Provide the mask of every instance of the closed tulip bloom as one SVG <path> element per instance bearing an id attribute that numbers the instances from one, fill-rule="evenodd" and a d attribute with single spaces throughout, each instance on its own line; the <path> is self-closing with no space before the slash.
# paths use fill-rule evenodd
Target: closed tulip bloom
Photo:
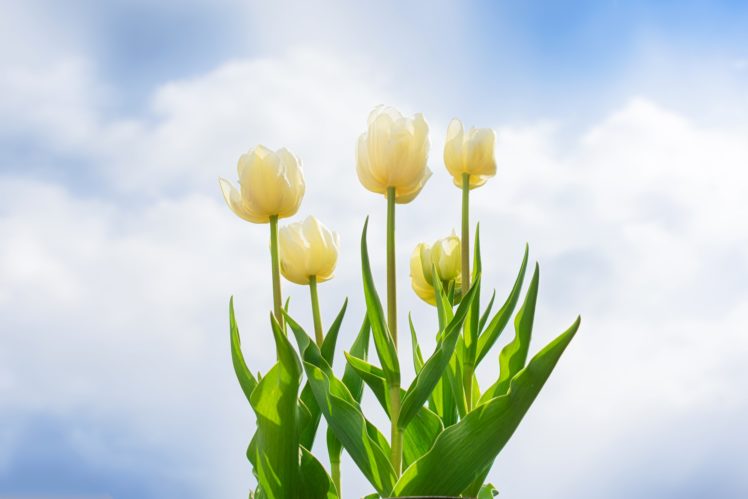
<path id="1" fill-rule="evenodd" d="M 415 293 L 423 300 L 432 305 L 436 305 L 435 298 L 435 291 L 432 285 L 431 276 L 430 270 L 427 276 L 424 272 L 424 266 L 422 262 L 422 256 L 430 260 L 430 257 L 423 256 L 430 252 L 430 246 L 425 243 L 419 243 L 411 254 L 410 265 L 411 286 Z"/>
<path id="2" fill-rule="evenodd" d="M 457 119 L 453 119 L 448 126 L 447 135 L 444 151 L 444 161 L 448 171 L 453 177 L 455 185 L 462 188 L 463 182 L 463 174 L 469 174 L 469 188 L 472 189 L 480 186 L 496 174 L 496 162 L 494 157 L 495 133 L 491 128 L 472 128 L 465 133 L 462 123 Z"/>
<path id="3" fill-rule="evenodd" d="M 281 228 L 279 232 L 280 260 L 281 272 L 286 279 L 297 284 L 309 284 L 311 277 L 316 277 L 316 282 L 322 282 L 332 278 L 337 262 L 339 243 L 339 235 L 329 230 L 313 216 L 309 216 L 302 222 L 293 223 Z"/>
<path id="4" fill-rule="evenodd" d="M 274 152 L 264 146 L 260 145 L 240 156 L 237 167 L 240 190 L 238 190 L 227 180 L 220 178 L 219 183 L 226 202 L 235 214 L 241 218 L 254 223 L 268 223 L 271 217 L 285 218 L 293 215 L 297 212 L 305 192 L 305 183 L 300 160 L 286 149 L 282 148 Z"/>
<path id="5" fill-rule="evenodd" d="M 458 288 L 461 281 L 461 250 L 460 239 L 454 234 L 445 238 L 437 240 L 433 245 L 422 243 L 418 244 L 412 253 L 410 263 L 411 285 L 416 294 L 425 301 L 433 305 L 435 304 L 435 290 L 433 286 L 433 269 L 435 268 L 440 281 L 445 284 L 453 280 Z"/>
<path id="6" fill-rule="evenodd" d="M 426 165 L 429 151 L 428 125 L 420 112 L 409 119 L 394 108 L 379 106 L 370 113 L 368 120 L 368 131 L 359 137 L 357 148 L 357 173 L 360 181 L 367 190 L 385 195 L 389 186 L 395 188 L 395 201 L 400 204 L 408 203 L 414 199 L 422 189 L 432 172 Z"/>

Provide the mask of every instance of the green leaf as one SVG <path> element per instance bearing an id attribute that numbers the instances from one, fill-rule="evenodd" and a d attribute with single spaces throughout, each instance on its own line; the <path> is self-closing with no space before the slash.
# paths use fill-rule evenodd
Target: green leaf
<path id="1" fill-rule="evenodd" d="M 252 393 L 257 386 L 258 382 L 246 365 L 242 351 L 238 327 L 236 323 L 232 296 L 230 299 L 229 313 L 230 317 L 230 337 L 232 361 L 233 367 L 241 387 L 248 401 L 250 400 Z"/>
<path id="2" fill-rule="evenodd" d="M 368 225 L 368 216 L 362 232 L 361 243 L 361 248 L 363 283 L 367 309 L 367 314 L 371 325 L 375 347 L 382 367 L 390 384 L 400 384 L 400 370 L 396 347 L 385 320 L 383 308 L 375 287 L 370 267 L 366 237 Z"/>
<path id="3" fill-rule="evenodd" d="M 403 433 L 403 458 L 405 466 L 413 462 L 430 449 L 435 439 L 444 428 L 438 415 L 422 406 L 416 415 Z M 390 401 L 387 382 L 381 369 L 351 355 L 345 354 L 350 366 L 357 372 L 370 388 L 389 418 L 390 412 Z M 405 395 L 405 391 L 401 389 L 401 400 Z"/>
<path id="4" fill-rule="evenodd" d="M 297 403 L 301 374 L 299 361 L 291 346 L 276 320 L 271 314 L 271 321 L 278 354 L 278 361 L 258 384 L 252 394 L 250 401 L 257 418 L 257 429 L 250 450 L 253 454 L 250 459 L 254 464 L 259 483 L 269 499 L 282 499 L 299 496 L 300 488 L 298 471 L 299 465 L 299 443 L 297 423 L 298 412 Z"/>
<path id="5" fill-rule="evenodd" d="M 457 341 L 455 352 L 450 359 L 447 369 L 445 369 L 446 381 L 452 395 L 452 400 L 458 415 L 461 419 L 467 414 L 467 404 L 464 391 L 463 376 L 463 369 L 462 360 L 464 357 L 463 351 L 464 351 L 463 339 L 461 335 Z M 444 426 L 448 426 L 446 422 Z"/>
<path id="6" fill-rule="evenodd" d="M 481 487 L 476 499 L 492 499 L 499 495 L 499 491 L 495 487 L 493 484 L 486 484 Z"/>
<path id="7" fill-rule="evenodd" d="M 304 367 L 318 403 L 324 416 L 335 435 L 362 472 L 378 492 L 383 495 L 388 494 L 392 489 L 396 476 L 387 454 L 380 446 L 376 439 L 372 439 L 370 433 L 373 427 L 366 420 L 356 402 L 343 384 L 335 379 L 331 372 L 326 373 L 324 369 L 317 366 L 305 359 Z"/>
<path id="8" fill-rule="evenodd" d="M 323 340 L 320 351 L 323 357 L 332 367 L 333 364 L 335 347 L 340 329 L 346 310 L 348 302 L 348 299 L 346 298 L 338 314 L 329 329 Z"/>
<path id="9" fill-rule="evenodd" d="M 370 330 L 368 316 L 364 313 L 364 321 L 354 342 L 351 348 L 351 354 L 363 359 L 367 359 L 368 353 Z M 346 363 L 344 374 L 342 380 L 343 383 L 348 389 L 355 400 L 360 403 L 363 392 L 363 381 L 353 368 Z M 331 461 L 340 461 L 340 457 L 342 452 L 342 446 L 332 430 L 328 427 L 327 436 L 327 442 L 328 454 Z"/>
<path id="10" fill-rule="evenodd" d="M 424 363 L 413 322 L 412 319 L 412 315 L 409 313 L 408 317 L 410 329 L 411 336 L 412 354 L 414 369 L 416 373 L 419 373 L 422 368 Z"/>
<path id="11" fill-rule="evenodd" d="M 300 464 L 299 471 L 299 478 L 302 494 L 298 496 L 287 496 L 290 497 L 303 497 L 311 499 L 336 499 L 339 497 L 331 478 L 322 465 L 308 450 L 301 448 Z"/>
<path id="12" fill-rule="evenodd" d="M 470 370 L 474 369 L 477 349 L 477 344 L 479 333 L 480 311 L 480 283 L 478 278 L 482 268 L 480 246 L 479 224 L 476 225 L 474 249 L 473 269 L 472 273 L 473 287 L 477 287 L 476 293 L 464 322 L 463 337 L 464 335 L 463 366 L 472 366 Z"/>
<path id="13" fill-rule="evenodd" d="M 496 295 L 496 291 L 494 290 L 487 306 L 484 312 L 481 317 L 480 321 L 479 326 L 480 331 L 484 331 L 485 325 L 488 321 L 495 299 Z"/>
<path id="14" fill-rule="evenodd" d="M 480 288 L 480 276 L 478 276 L 468 292 L 462 300 L 456 312 L 445 329 L 439 336 L 439 340 L 433 354 L 425 363 L 423 368 L 410 385 L 402 402 L 398 425 L 401 429 L 406 428 L 410 421 L 428 399 L 449 363 L 455 348 L 463 322 Z"/>
<path id="15" fill-rule="evenodd" d="M 359 405 L 344 383 L 336 378 L 329 365 L 322 356 L 319 349 L 297 322 L 290 318 L 287 322 L 296 336 L 303 356 L 304 369 L 318 405 L 330 428 L 351 457 L 377 491 L 383 495 L 390 492 L 396 478 L 387 452 L 381 448 L 380 442 L 387 441 L 363 415 Z"/>
<path id="16" fill-rule="evenodd" d="M 511 380 L 524 366 L 527 359 L 531 337 L 539 282 L 539 267 L 536 262 L 534 273 L 523 304 L 515 318 L 515 338 L 502 349 L 499 357 L 500 367 L 500 375 L 498 381 L 486 390 L 479 402 L 480 403 L 507 392 Z"/>
<path id="17" fill-rule="evenodd" d="M 505 395 L 494 398 L 472 411 L 458 423 L 446 429 L 439 435 L 430 451 L 406 469 L 393 490 L 395 496 L 426 495 L 449 495 L 456 496 L 463 492 L 496 457 L 514 432 L 553 370 L 561 355 L 578 330 L 580 319 L 576 319 L 573 325 L 538 353 L 523 370 L 513 378 L 509 392 Z"/>
<path id="18" fill-rule="evenodd" d="M 495 315 L 478 339 L 478 350 L 476 360 L 476 366 L 484 358 L 496 341 L 504 329 L 509 320 L 519 298 L 526 270 L 529 250 L 529 246 L 526 244 L 523 260 L 512 290 L 501 308 Z M 481 321 L 485 322 L 488 310 Z"/>

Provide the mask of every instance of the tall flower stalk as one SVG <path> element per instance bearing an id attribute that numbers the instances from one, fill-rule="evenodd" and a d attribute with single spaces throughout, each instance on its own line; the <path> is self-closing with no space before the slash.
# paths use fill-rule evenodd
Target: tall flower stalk
<path id="1" fill-rule="evenodd" d="M 357 174 L 364 187 L 373 192 L 385 195 L 387 203 L 386 248 L 387 261 L 387 328 L 397 354 L 398 331 L 397 312 L 395 229 L 395 205 L 409 203 L 418 195 L 431 175 L 431 171 L 426 166 L 429 145 L 428 136 L 428 125 L 420 113 L 409 119 L 393 108 L 379 106 L 369 115 L 367 132 L 360 136 L 357 147 Z M 391 449 L 391 463 L 397 475 L 401 473 L 402 457 L 402 433 L 399 420 L 401 404 L 399 379 L 391 379 L 388 388 L 391 425 L 390 445 Z"/>

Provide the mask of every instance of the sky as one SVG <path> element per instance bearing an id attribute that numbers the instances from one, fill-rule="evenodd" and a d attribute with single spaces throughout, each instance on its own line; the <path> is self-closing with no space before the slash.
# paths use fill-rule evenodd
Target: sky
<path id="1" fill-rule="evenodd" d="M 336 278 L 319 286 L 324 323 L 329 323 L 346 296 L 350 300 L 337 355 L 350 346 L 364 312 L 357 243 L 365 216 L 371 215 L 369 243 L 377 284 L 384 286 L 384 198 L 364 190 L 355 177 L 355 144 L 371 109 L 382 103 L 425 116 L 430 127 L 432 177 L 416 201 L 398 207 L 397 263 L 402 330 L 411 311 L 425 351 L 433 349 L 434 311 L 409 291 L 408 258 L 417 243 L 443 237 L 459 227 L 459 196 L 441 160 L 448 120 L 496 129 L 498 175 L 472 194 L 472 220 L 481 222 L 485 288 L 507 296 L 527 241 L 542 271 L 532 352 L 540 349 L 581 314 L 581 330 L 488 477 L 506 498 L 746 498 L 748 301 L 748 4 L 739 1 L 421 2 L 242 2 L 233 0 L 91 1 L 2 0 L 0 22 L 0 497 L 243 498 L 254 483 L 244 452 L 254 427 L 253 415 L 233 375 L 228 346 L 228 298 L 234 295 L 245 355 L 252 369 L 266 371 L 275 360 L 266 318 L 271 304 L 267 226 L 244 223 L 226 208 L 216 178 L 234 178 L 237 158 L 256 144 L 288 148 L 302 159 L 308 189 L 295 222 L 313 213 L 342 237 Z M 346 456 L 342 476 L 344 497 L 361 497 L 372 489 Z M 307 289 L 284 281 L 295 316 L 311 326 Z M 483 387 L 497 377 L 497 347 L 478 369 Z M 382 429 L 387 423 L 371 396 L 363 405 Z M 412 375 L 408 342 L 401 350 L 406 379 Z"/>

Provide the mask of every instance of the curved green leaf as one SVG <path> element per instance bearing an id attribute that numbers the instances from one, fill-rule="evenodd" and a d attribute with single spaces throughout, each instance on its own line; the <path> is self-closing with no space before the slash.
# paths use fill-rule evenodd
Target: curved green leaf
<path id="1" fill-rule="evenodd" d="M 253 376 L 247 366 L 241 349 L 241 345 L 238 327 L 236 323 L 232 296 L 230 299 L 229 313 L 230 323 L 230 338 L 232 362 L 234 370 L 240 385 L 248 401 L 250 400 L 252 394 L 258 383 L 257 379 Z"/>
<path id="2" fill-rule="evenodd" d="M 298 414 L 297 400 L 301 376 L 299 361 L 291 346 L 276 320 L 271 314 L 271 322 L 279 359 L 275 365 L 262 379 L 252 393 L 250 401 L 257 418 L 257 429 L 249 451 L 253 453 L 250 459 L 254 466 L 260 486 L 269 499 L 283 499 L 300 496 L 299 469 L 299 443 L 297 422 Z"/>
<path id="3" fill-rule="evenodd" d="M 396 348 L 385 319 L 383 308 L 375 287 L 370 267 L 366 237 L 368 225 L 368 216 L 361 235 L 361 249 L 363 284 L 368 316 L 372 330 L 374 342 L 380 362 L 390 384 L 400 384 L 400 371 Z"/>
<path id="4" fill-rule="evenodd" d="M 418 341 L 415 329 L 412 319 L 412 316 L 409 312 L 408 317 L 409 325 L 411 337 L 412 355 L 413 363 L 416 374 L 418 374 L 422 368 L 424 363 L 422 355 Z"/>
<path id="5" fill-rule="evenodd" d="M 430 449 L 434 441 L 443 428 L 440 417 L 425 407 L 421 408 L 403 433 L 403 460 L 405 467 L 413 462 Z M 384 410 L 389 418 L 390 412 L 390 399 L 388 395 L 388 386 L 382 370 L 352 355 L 346 354 L 348 362 L 368 385 Z M 405 397 L 405 391 L 401 389 L 401 399 Z"/>
<path id="6" fill-rule="evenodd" d="M 468 292 L 461 301 L 456 312 L 443 332 L 439 334 L 439 340 L 433 354 L 425 363 L 422 370 L 418 373 L 408 389 L 402 402 L 400 414 L 398 420 L 398 425 L 401 429 L 406 428 L 410 421 L 428 399 L 449 363 L 455 348 L 463 322 L 480 288 L 480 276 L 478 276 Z"/>
<path id="7" fill-rule="evenodd" d="M 497 312 L 489 324 L 478 338 L 478 349 L 476 359 L 476 366 L 484 358 L 496 341 L 504 329 L 509 320 L 519 298 L 526 270 L 530 245 L 526 245 L 522 263 L 513 287 L 503 306 Z M 481 320 L 483 324 L 487 318 L 488 309 Z M 493 304 L 493 297 L 491 302 Z"/>
<path id="8" fill-rule="evenodd" d="M 308 450 L 302 447 L 301 451 L 299 472 L 302 495 L 288 497 L 302 497 L 312 499 L 336 499 L 339 497 L 331 478 L 322 465 Z"/>
<path id="9" fill-rule="evenodd" d="M 334 353 L 340 329 L 346 310 L 348 302 L 348 299 L 346 298 L 338 314 L 331 325 L 326 335 L 323 340 L 320 350 L 323 357 L 332 367 L 334 358 Z"/>
<path id="10" fill-rule="evenodd" d="M 563 352 L 578 330 L 580 321 L 578 317 L 572 326 L 539 352 L 522 371 L 513 378 L 509 392 L 505 395 L 494 398 L 472 411 L 458 423 L 446 429 L 439 435 L 430 451 L 406 469 L 396 484 L 393 495 L 397 496 L 460 495 L 496 457 L 514 432 L 553 370 Z"/>
<path id="11" fill-rule="evenodd" d="M 482 403 L 492 398 L 506 393 L 512 378 L 523 368 L 527 359 L 531 337 L 539 282 L 539 267 L 536 262 L 534 273 L 523 304 L 515 318 L 515 338 L 502 349 L 499 357 L 500 367 L 500 375 L 498 381 L 486 390 L 479 402 Z"/>

